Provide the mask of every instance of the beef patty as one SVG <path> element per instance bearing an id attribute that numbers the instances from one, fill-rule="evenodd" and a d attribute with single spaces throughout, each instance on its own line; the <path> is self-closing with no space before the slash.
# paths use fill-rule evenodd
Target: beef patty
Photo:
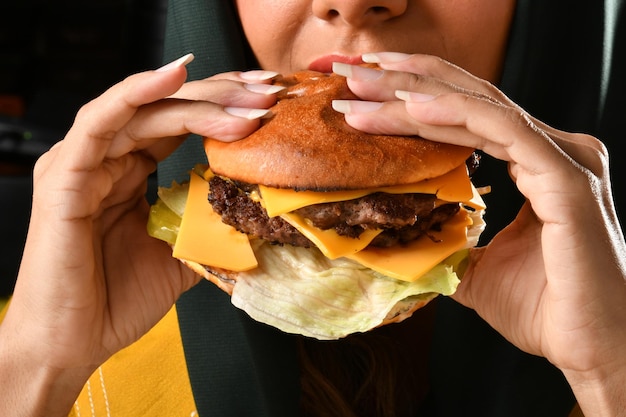
<path id="1" fill-rule="evenodd" d="M 390 194 L 378 192 L 354 200 L 317 204 L 298 209 L 296 213 L 312 222 L 314 226 L 324 230 L 334 228 L 340 235 L 357 238 L 368 228 L 379 228 L 384 230 L 369 245 L 380 247 L 388 247 L 400 243 L 407 243 L 429 233 L 430 230 L 438 230 L 441 224 L 458 212 L 460 204 L 452 203 L 435 207 L 436 196 L 428 194 Z M 304 247 L 310 247 L 314 244 L 290 224 L 280 217 L 269 217 L 259 202 L 252 200 L 248 195 L 259 188 L 254 185 L 234 182 L 215 176 L 209 180 L 210 188 L 208 199 L 215 212 L 221 215 L 223 222 L 232 226 L 241 232 L 279 244 L 288 244 Z"/>

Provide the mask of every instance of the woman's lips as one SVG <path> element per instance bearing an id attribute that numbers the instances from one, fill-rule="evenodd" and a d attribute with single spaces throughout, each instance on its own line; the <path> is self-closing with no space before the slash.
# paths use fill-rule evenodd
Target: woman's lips
<path id="1" fill-rule="evenodd" d="M 363 62 L 360 56 L 348 56 L 336 54 L 324 56 L 313 61 L 309 66 L 309 70 L 321 72 L 326 73 L 332 73 L 332 64 L 335 62 L 339 62 L 348 64 L 357 65 L 362 64 Z"/>

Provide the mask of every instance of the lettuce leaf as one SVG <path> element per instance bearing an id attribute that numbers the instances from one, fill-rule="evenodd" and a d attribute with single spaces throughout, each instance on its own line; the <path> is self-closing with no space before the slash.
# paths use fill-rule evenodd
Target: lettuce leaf
<path id="1" fill-rule="evenodd" d="M 285 332 L 299 334 L 320 339 L 338 339 L 357 332 L 365 332 L 380 325 L 397 303 L 405 300 L 409 302 L 433 299 L 437 294 L 450 295 L 456 290 L 459 280 L 451 265 L 439 264 L 424 276 L 413 282 L 406 282 L 384 276 L 353 261 L 343 258 L 332 260 L 326 258 L 318 249 L 307 249 L 286 245 L 280 246 L 263 243 L 254 248 L 260 265 L 256 269 L 239 274 L 231 299 L 232 304 L 245 311 L 255 320 L 269 324 Z"/>

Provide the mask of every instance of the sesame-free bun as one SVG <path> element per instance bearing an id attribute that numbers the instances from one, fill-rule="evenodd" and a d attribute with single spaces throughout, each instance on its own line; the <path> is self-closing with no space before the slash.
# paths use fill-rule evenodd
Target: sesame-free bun
<path id="1" fill-rule="evenodd" d="M 231 297 L 240 273 L 216 268 L 205 267 L 195 262 L 185 260 L 181 260 L 181 262 L 200 276 L 210 281 Z M 415 311 L 423 307 L 436 297 L 437 293 L 426 294 L 421 297 L 410 297 L 406 299 L 398 301 L 390 310 L 383 320 L 377 327 L 379 327 L 394 323 L 398 323 L 412 316 Z"/>
<path id="2" fill-rule="evenodd" d="M 311 71 L 305 71 L 277 79 L 274 83 L 288 87 L 279 94 L 277 104 L 271 108 L 272 117 L 263 121 L 263 125 L 247 138 L 231 143 L 226 143 L 210 138 L 205 139 L 205 148 L 211 169 L 216 174 L 252 184 L 261 184 L 273 187 L 318 190 L 354 189 L 413 183 L 442 175 L 463 164 L 472 153 L 473 149 L 434 142 L 417 137 L 390 136 L 366 134 L 351 127 L 345 122 L 344 115 L 333 110 L 331 106 L 332 99 L 355 99 L 354 95 L 348 89 L 345 78 L 337 75 L 328 75 Z"/>

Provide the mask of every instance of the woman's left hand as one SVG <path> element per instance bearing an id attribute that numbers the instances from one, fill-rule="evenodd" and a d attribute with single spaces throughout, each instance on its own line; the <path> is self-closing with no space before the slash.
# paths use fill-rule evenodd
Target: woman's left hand
<path id="1" fill-rule="evenodd" d="M 476 148 L 508 163 L 511 177 L 526 200 L 516 219 L 486 246 L 472 250 L 470 265 L 454 298 L 463 304 L 474 309 L 491 325 L 510 341 L 525 351 L 545 357 L 562 370 L 573 388 L 586 415 L 615 415 L 601 413 L 617 406 L 626 380 L 626 247 L 613 204 L 606 149 L 599 140 L 588 135 L 568 133 L 552 128 L 533 118 L 492 85 L 438 58 L 428 56 L 381 53 L 364 56 L 370 61 L 378 62 L 385 71 L 377 73 L 370 69 L 339 64 L 335 71 L 347 76 L 350 89 L 364 101 L 339 102 L 336 108 L 345 113 L 347 122 L 355 128 L 371 133 L 416 134 L 431 140 Z"/>

